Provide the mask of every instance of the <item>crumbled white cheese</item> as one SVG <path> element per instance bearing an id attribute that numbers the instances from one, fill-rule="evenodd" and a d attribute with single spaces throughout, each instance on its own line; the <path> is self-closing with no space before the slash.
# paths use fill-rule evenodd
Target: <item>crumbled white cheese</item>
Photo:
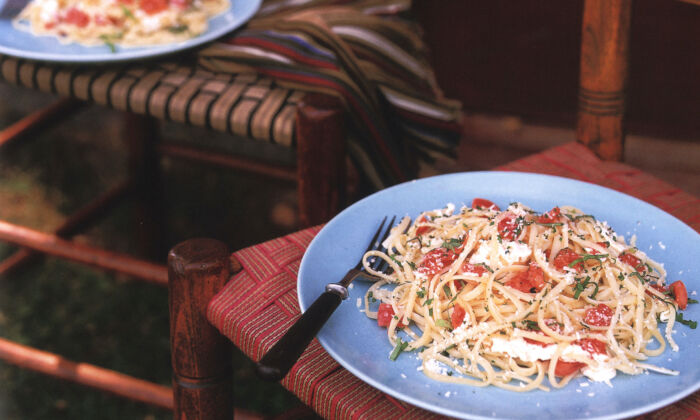
<path id="1" fill-rule="evenodd" d="M 556 351 L 557 345 L 550 345 L 543 347 L 539 345 L 528 343 L 521 337 L 509 340 L 498 337 L 492 339 L 491 350 L 494 352 L 507 354 L 512 357 L 528 362 L 533 362 L 537 360 L 549 360 Z"/>
<path id="2" fill-rule="evenodd" d="M 523 262 L 531 255 L 531 251 L 530 247 L 526 244 L 513 241 L 505 241 L 499 245 L 499 256 L 505 260 L 506 260 L 509 265 L 516 263 Z"/>
<path id="3" fill-rule="evenodd" d="M 428 371 L 439 374 L 444 375 L 447 373 L 447 368 L 442 364 L 436 360 L 434 359 L 428 359 L 425 363 L 425 367 L 426 367 Z"/>

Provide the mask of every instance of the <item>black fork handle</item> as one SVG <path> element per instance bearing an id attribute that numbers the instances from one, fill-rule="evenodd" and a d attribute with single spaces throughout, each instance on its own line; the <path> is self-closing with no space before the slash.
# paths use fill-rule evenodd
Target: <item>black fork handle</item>
<path id="1" fill-rule="evenodd" d="M 260 378 L 270 381 L 278 381 L 284 378 L 319 331 L 342 301 L 340 294 L 330 291 L 326 291 L 318 297 L 287 332 L 264 356 L 257 364 L 256 373 Z"/>

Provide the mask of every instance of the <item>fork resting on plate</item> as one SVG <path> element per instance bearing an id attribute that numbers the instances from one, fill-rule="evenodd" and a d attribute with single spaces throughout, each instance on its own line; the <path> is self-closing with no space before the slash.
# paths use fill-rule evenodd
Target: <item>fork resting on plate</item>
<path id="1" fill-rule="evenodd" d="M 359 276 L 365 276 L 372 277 L 365 271 L 361 257 L 357 265 L 349 270 L 340 282 L 327 284 L 325 288 L 325 292 L 320 295 L 285 334 L 264 356 L 257 364 L 256 369 L 258 376 L 265 380 L 278 381 L 284 378 L 306 348 L 342 301 L 348 298 L 348 285 Z M 385 216 L 363 255 L 367 252 L 373 250 L 386 251 L 382 244 L 389 235 L 396 217 L 392 217 L 385 230 L 384 226 L 387 219 Z M 376 271 L 383 271 L 388 264 L 382 259 L 378 259 L 371 267 Z"/>

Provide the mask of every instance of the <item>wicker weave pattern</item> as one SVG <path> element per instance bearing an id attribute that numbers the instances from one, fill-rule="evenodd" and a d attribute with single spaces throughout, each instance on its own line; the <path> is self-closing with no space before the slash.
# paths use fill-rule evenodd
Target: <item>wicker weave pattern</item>
<path id="1" fill-rule="evenodd" d="M 302 231 L 236 252 L 235 256 L 244 267 L 211 302 L 208 309 L 208 320 L 250 357 L 258 361 L 300 315 L 296 297 L 296 276 L 300 260 L 311 239 L 321 229 L 317 227 Z M 282 384 L 323 417 L 331 419 L 437 418 L 438 416 L 394 399 L 365 384 L 340 366 L 323 350 L 315 339 L 284 380 Z M 635 196 L 660 207 L 700 231 L 700 200 L 632 167 L 619 163 L 599 161 L 587 148 L 575 143 L 570 143 L 503 166 L 500 170 L 535 172 L 568 177 L 603 185 Z M 645 419 L 690 419 L 700 417 L 700 391 L 681 401 L 639 418 Z"/>
<path id="2" fill-rule="evenodd" d="M 159 63 L 147 65 L 135 65 L 104 69 L 93 67 L 55 66 L 0 55 L 0 75 L 8 82 L 54 94 L 73 97 L 101 105 L 167 120 L 204 127 L 236 135 L 279 144 L 291 147 L 293 143 L 295 113 L 303 92 L 278 86 L 272 79 L 250 73 L 244 74 L 213 73 L 191 64 Z"/>

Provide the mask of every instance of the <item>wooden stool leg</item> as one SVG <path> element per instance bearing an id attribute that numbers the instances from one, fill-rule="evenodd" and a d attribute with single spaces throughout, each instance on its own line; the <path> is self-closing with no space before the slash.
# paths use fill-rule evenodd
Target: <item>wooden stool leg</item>
<path id="1" fill-rule="evenodd" d="M 139 251 L 152 260 L 159 260 L 167 251 L 164 238 L 165 232 L 163 218 L 162 188 L 159 155 L 157 151 L 159 137 L 158 128 L 158 122 L 155 118 L 131 113 L 125 113 L 125 138 L 128 149 L 128 175 L 131 183 L 134 187 L 134 193 L 136 205 L 135 209 L 137 222 L 136 230 L 138 243 L 143 247 Z"/>
<path id="2" fill-rule="evenodd" d="M 586 0 L 584 4 L 582 32 L 579 99 L 577 129 L 577 140 L 587 146 L 604 160 L 622 160 L 624 143 L 624 130 L 623 121 L 625 105 L 625 89 L 628 67 L 631 0 Z"/>
<path id="3" fill-rule="evenodd" d="M 229 256 L 226 246 L 218 241 L 207 239 L 193 239 L 179 244 L 171 250 L 168 257 L 169 277 L 170 330 L 173 373 L 174 411 L 174 419 L 223 419 L 230 420 L 233 416 L 232 344 L 213 327 L 206 319 L 207 304 L 229 279 Z"/>
<path id="4" fill-rule="evenodd" d="M 300 223 L 302 227 L 312 226 L 329 220 L 339 211 L 345 200 L 346 172 L 345 161 L 346 155 L 343 111 L 339 101 L 333 97 L 317 94 L 310 94 L 305 96 L 297 111 L 296 133 L 297 143 L 297 165 Z"/>

